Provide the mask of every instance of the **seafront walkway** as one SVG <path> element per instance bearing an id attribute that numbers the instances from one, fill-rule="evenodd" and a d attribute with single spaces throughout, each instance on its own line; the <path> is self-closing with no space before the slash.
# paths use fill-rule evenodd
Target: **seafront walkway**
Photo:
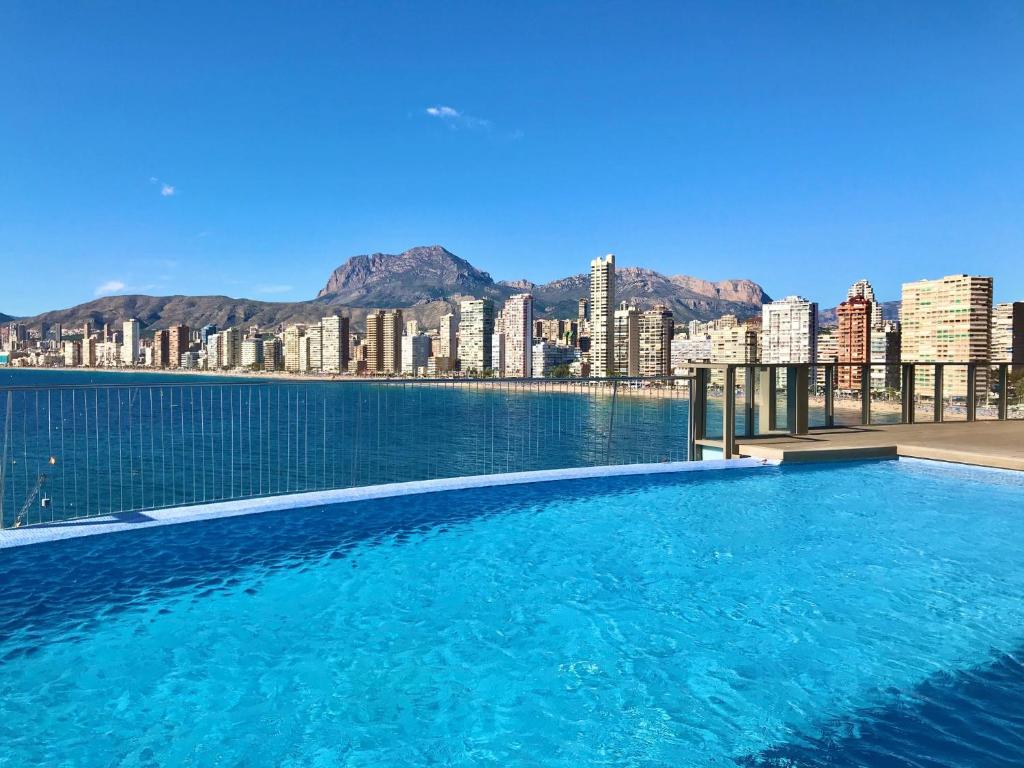
<path id="1" fill-rule="evenodd" d="M 802 435 L 784 434 L 737 438 L 736 455 L 786 462 L 834 461 L 886 457 L 906 457 L 946 461 L 978 466 L 1024 471 L 1024 420 L 948 422 L 835 427 L 812 430 Z"/>

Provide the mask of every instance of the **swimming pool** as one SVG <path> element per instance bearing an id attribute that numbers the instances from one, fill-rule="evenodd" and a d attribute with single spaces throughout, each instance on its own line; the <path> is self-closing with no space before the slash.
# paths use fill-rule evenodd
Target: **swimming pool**
<path id="1" fill-rule="evenodd" d="M 436 493 L 89 537 L 0 552 L 0 766 L 644 765 L 868 765 L 915 755 L 920 764 L 1007 765 L 1024 753 L 1024 672 L 1016 660 L 1024 642 L 1024 479 L 1017 475 L 896 461 L 574 481 Z"/>

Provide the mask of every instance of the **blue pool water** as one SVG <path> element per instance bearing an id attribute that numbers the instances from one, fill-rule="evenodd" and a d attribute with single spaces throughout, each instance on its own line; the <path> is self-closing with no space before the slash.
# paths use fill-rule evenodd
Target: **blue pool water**
<path id="1" fill-rule="evenodd" d="M 401 765 L 684 766 L 1015 765 L 1024 753 L 1024 567 L 1024 477 L 902 461 L 862 464 L 561 482 L 434 494 L 159 528 L 0 551 L 0 766 L 397 766 Z"/>

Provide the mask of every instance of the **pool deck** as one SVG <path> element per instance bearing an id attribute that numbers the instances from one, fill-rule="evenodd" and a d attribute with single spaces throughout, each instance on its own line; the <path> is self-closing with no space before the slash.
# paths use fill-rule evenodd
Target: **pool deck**
<path id="1" fill-rule="evenodd" d="M 1024 420 L 1001 421 L 952 422 L 839 427 L 812 430 L 809 434 L 800 436 L 784 435 L 737 439 L 738 455 L 788 463 L 853 460 L 869 458 L 904 457 L 945 461 L 977 466 L 1024 471 Z"/>

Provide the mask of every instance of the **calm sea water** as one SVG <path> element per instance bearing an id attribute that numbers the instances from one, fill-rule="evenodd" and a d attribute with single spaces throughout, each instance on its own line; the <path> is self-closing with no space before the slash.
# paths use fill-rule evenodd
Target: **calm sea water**
<path id="1" fill-rule="evenodd" d="M 322 382 L 78 371 L 9 369 L 0 373 L 0 386 L 37 387 L 11 390 L 9 417 L 5 393 L 0 388 L 0 425 L 5 425 L 6 451 L 3 515 L 8 526 L 15 519 L 34 522 L 250 496 L 476 474 L 612 464 L 682 460 L 687 457 L 687 390 L 683 385 L 670 397 L 643 397 L 625 387 L 614 399 L 606 388 L 581 385 L 572 393 L 542 382 L 503 385 Z"/>
<path id="2" fill-rule="evenodd" d="M 115 534 L 7 551 L 0 558 L 0 765 L 19 766 L 666 766 L 1012 766 L 1024 755 L 1024 568 L 1024 477 L 898 462 L 631 479 L 615 478 L 435 494 Z"/>

